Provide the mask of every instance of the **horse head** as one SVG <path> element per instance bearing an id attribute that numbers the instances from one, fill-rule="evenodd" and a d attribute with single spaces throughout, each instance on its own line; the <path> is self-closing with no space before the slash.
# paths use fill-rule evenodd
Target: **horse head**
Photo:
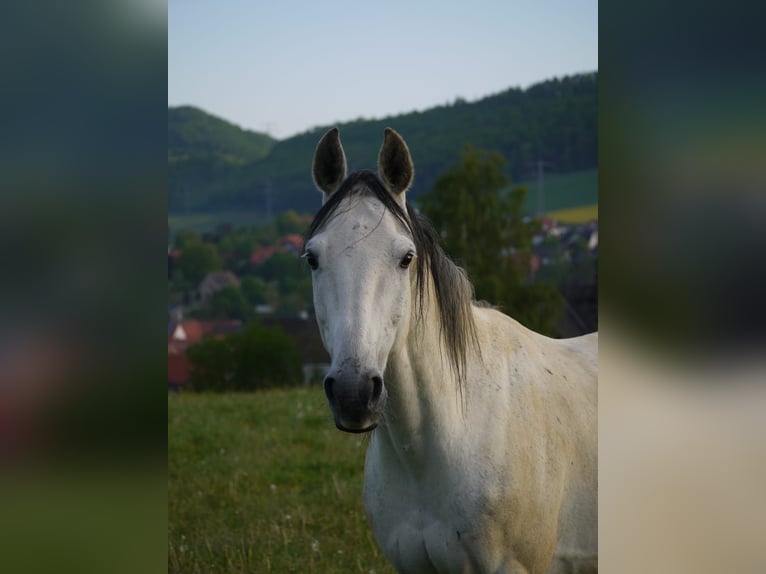
<path id="1" fill-rule="evenodd" d="M 411 288 L 410 265 L 417 256 L 415 243 L 409 229 L 405 193 L 412 181 L 414 170 L 409 151 L 403 139 L 393 129 L 386 129 L 378 160 L 378 176 L 366 170 L 346 176 L 346 160 L 337 129 L 327 132 L 318 144 L 313 161 L 313 180 L 323 195 L 323 205 L 308 232 L 304 256 L 311 267 L 315 312 L 323 342 L 332 359 L 331 366 L 324 381 L 324 389 L 338 429 L 349 432 L 366 432 L 375 428 L 381 420 L 387 397 L 384 375 L 389 356 L 406 338 L 411 312 Z"/>

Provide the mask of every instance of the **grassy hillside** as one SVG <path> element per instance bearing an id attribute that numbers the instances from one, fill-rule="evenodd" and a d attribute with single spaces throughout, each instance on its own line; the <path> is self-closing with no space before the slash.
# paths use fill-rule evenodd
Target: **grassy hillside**
<path id="1" fill-rule="evenodd" d="M 217 395 L 184 394 L 168 396 L 168 572 L 182 573 L 283 572 L 320 573 L 394 573 L 376 545 L 361 504 L 365 438 L 336 431 L 320 387 L 241 394 Z"/>
<path id="2" fill-rule="evenodd" d="M 246 130 L 191 106 L 168 108 L 168 156 L 170 164 L 176 164 L 187 161 L 216 158 L 224 162 L 239 165 L 261 159 L 269 153 L 275 142 L 269 135 Z"/>
<path id="3" fill-rule="evenodd" d="M 472 103 L 461 100 L 421 112 L 413 112 L 377 120 L 360 120 L 339 125 L 351 169 L 374 168 L 384 128 L 390 126 L 398 130 L 408 142 L 416 168 L 416 176 L 412 191 L 413 198 L 430 189 L 440 173 L 457 160 L 465 144 L 498 151 L 508 160 L 508 171 L 513 181 L 523 181 L 539 159 L 546 161 L 560 174 L 597 168 L 597 73 L 590 73 L 545 81 L 524 90 L 515 87 Z M 276 143 L 265 157 L 240 166 L 212 163 L 193 171 L 170 168 L 169 212 L 242 210 L 263 212 L 268 204 L 275 211 L 287 210 L 312 211 L 317 208 L 317 197 L 311 181 L 310 168 L 315 147 L 320 137 L 331 126 L 324 126 Z"/>
<path id="4" fill-rule="evenodd" d="M 587 222 L 598 218 L 598 204 L 593 204 L 591 205 L 578 207 L 547 212 L 547 216 L 548 216 L 560 222 L 574 224 Z"/>
<path id="5" fill-rule="evenodd" d="M 542 204 L 543 212 L 557 211 L 598 204 L 598 169 L 590 169 L 564 174 L 548 174 L 544 175 L 542 188 L 543 192 L 543 199 Z M 528 187 L 528 192 L 524 208 L 525 213 L 535 214 L 538 209 L 538 182 L 536 178 L 522 183 Z"/>

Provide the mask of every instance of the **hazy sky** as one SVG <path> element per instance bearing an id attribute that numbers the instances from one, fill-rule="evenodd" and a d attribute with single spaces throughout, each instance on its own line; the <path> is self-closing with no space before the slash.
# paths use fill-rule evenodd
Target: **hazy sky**
<path id="1" fill-rule="evenodd" d="M 280 139 L 314 127 L 359 118 L 375 118 L 445 104 L 460 96 L 470 101 L 515 86 L 525 87 L 542 79 L 598 69 L 598 0 L 391 0 L 374 2 L 322 0 L 168 0 L 168 105 L 192 104 L 243 127 L 268 132 Z"/>

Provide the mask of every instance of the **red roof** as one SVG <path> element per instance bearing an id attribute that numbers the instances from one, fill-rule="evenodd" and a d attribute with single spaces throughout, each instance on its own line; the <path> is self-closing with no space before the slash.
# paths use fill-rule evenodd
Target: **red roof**
<path id="1" fill-rule="evenodd" d="M 272 256 L 277 250 L 277 248 L 273 246 L 268 246 L 259 249 L 253 253 L 250 258 L 251 264 L 258 265 L 262 264 Z"/>
<path id="2" fill-rule="evenodd" d="M 270 258 L 274 254 L 280 252 L 289 252 L 298 255 L 303 250 L 304 244 L 304 240 L 302 236 L 297 234 L 289 234 L 279 238 L 275 245 L 267 246 L 259 249 L 252 253 L 250 259 L 251 264 L 258 265 L 262 264 Z"/>
<path id="3" fill-rule="evenodd" d="M 235 333 L 241 330 L 242 324 L 241 320 L 217 320 L 215 321 L 200 321 L 203 332 L 203 337 L 217 337 Z"/>
<path id="4" fill-rule="evenodd" d="M 288 234 L 279 239 L 279 244 L 284 248 L 291 248 L 296 252 L 300 252 L 303 248 L 304 242 L 303 237 L 297 234 Z"/>
<path id="5" fill-rule="evenodd" d="M 238 320 L 225 320 L 203 321 L 192 319 L 188 319 L 177 324 L 173 329 L 170 336 L 172 342 L 179 343 L 187 347 L 201 342 L 204 338 L 221 336 L 238 332 L 242 326 L 242 322 Z M 180 326 L 186 335 L 186 340 L 173 337 Z M 175 351 L 176 346 L 172 347 Z M 169 352 L 171 347 L 169 343 Z"/>
<path id="6" fill-rule="evenodd" d="M 556 221 L 553 219 L 547 216 L 543 216 L 541 219 L 541 226 L 544 231 L 548 231 L 553 228 L 556 227 Z"/>
<path id="7" fill-rule="evenodd" d="M 177 324 L 171 332 L 171 338 L 178 340 L 175 336 L 177 330 L 180 326 L 186 335 L 185 340 L 181 339 L 188 345 L 192 345 L 201 341 L 203 337 L 203 330 L 201 322 L 193 319 L 185 320 Z"/>

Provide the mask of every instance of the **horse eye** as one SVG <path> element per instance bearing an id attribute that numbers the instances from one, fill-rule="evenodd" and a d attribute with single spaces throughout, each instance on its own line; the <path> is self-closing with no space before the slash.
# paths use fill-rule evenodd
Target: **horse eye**
<path id="1" fill-rule="evenodd" d="M 400 263 L 400 267 L 405 269 L 408 268 L 413 259 L 414 255 L 412 252 L 406 254 Z"/>
<path id="2" fill-rule="evenodd" d="M 303 256 L 307 261 L 309 266 L 312 270 L 316 270 L 318 267 L 318 260 L 315 254 L 314 254 L 310 252 L 306 252 Z"/>

